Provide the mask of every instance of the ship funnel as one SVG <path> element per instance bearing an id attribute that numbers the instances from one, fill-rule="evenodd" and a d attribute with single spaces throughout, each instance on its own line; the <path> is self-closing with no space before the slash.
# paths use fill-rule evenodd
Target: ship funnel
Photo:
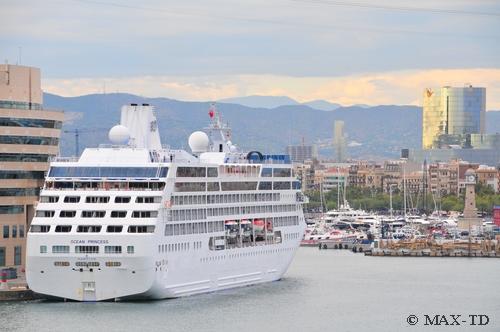
<path id="1" fill-rule="evenodd" d="M 151 150 L 161 150 L 162 148 L 157 122 L 153 106 L 145 105 L 130 104 L 132 105 L 123 106 L 121 110 L 121 119 L 120 124 L 128 129 L 130 137 L 129 145 L 138 148 L 145 148 Z"/>

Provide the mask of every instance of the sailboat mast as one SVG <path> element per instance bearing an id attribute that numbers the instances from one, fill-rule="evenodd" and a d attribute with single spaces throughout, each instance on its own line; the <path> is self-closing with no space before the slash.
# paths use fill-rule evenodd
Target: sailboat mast
<path id="1" fill-rule="evenodd" d="M 340 208 L 340 176 L 339 169 L 337 166 L 337 210 L 341 209 Z"/>
<path id="2" fill-rule="evenodd" d="M 406 198 L 406 179 L 405 170 L 405 166 L 403 163 L 403 187 L 404 205 L 404 217 L 406 221 L 407 206 L 406 205 L 407 196 Z"/>
<path id="3" fill-rule="evenodd" d="M 347 183 L 347 179 L 345 175 L 343 177 L 343 185 L 344 183 L 343 190 L 343 202 L 344 206 L 347 206 L 346 191 Z"/>

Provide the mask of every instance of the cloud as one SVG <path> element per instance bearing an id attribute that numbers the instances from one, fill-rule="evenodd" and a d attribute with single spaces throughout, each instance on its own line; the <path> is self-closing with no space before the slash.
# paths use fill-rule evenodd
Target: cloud
<path id="1" fill-rule="evenodd" d="M 44 91 L 65 96 L 73 96 L 103 92 L 104 86 L 107 92 L 126 92 L 151 97 L 165 97 L 193 101 L 203 101 L 249 95 L 285 95 L 302 102 L 321 99 L 346 105 L 357 104 L 377 105 L 382 104 L 406 104 L 421 105 L 423 90 L 428 87 L 453 86 L 462 86 L 466 84 L 487 88 L 487 109 L 500 109 L 500 68 L 481 68 L 477 69 L 439 69 L 398 71 L 336 77 L 297 77 L 274 75 L 228 75 L 195 77 L 191 76 L 156 76 L 59 79 L 43 79 Z"/>

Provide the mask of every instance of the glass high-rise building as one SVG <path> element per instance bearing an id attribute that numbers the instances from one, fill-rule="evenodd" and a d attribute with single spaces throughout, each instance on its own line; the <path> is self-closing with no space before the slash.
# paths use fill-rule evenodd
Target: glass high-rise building
<path id="1" fill-rule="evenodd" d="M 49 165 L 49 158 L 58 154 L 59 150 L 59 140 L 62 122 L 64 114 L 60 111 L 48 110 L 43 109 L 42 102 L 43 94 L 41 88 L 40 70 L 31 67 L 3 64 L 0 67 L 0 268 L 7 267 L 23 268 L 25 261 L 25 236 L 33 216 L 34 205 L 38 199 L 40 189 L 43 185 L 45 173 Z"/>
<path id="2" fill-rule="evenodd" d="M 469 134 L 485 134 L 486 88 L 467 86 L 462 88 L 452 87 L 443 87 L 437 90 L 429 89 L 425 89 L 423 98 L 422 145 L 423 149 L 441 148 L 443 144 L 463 144 Z"/>
<path id="3" fill-rule="evenodd" d="M 347 158 L 346 153 L 346 137 L 344 131 L 344 121 L 338 120 L 337 119 L 334 123 L 333 136 L 333 145 L 335 152 L 335 160 L 338 162 L 345 162 Z"/>

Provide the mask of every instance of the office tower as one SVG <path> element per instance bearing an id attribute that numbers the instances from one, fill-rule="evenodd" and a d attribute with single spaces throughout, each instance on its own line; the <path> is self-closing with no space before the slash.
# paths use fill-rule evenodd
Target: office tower
<path id="1" fill-rule="evenodd" d="M 42 106 L 43 93 L 41 89 L 40 70 L 32 67 L 3 64 L 0 68 L 0 238 L 0 267 L 23 267 L 25 263 L 25 236 L 33 215 L 34 206 L 44 181 L 44 176 L 49 164 L 49 158 L 58 154 L 58 146 L 63 115 L 61 111 L 44 110 Z"/>
<path id="2" fill-rule="evenodd" d="M 424 91 L 422 131 L 422 145 L 423 149 L 427 149 L 447 147 L 451 146 L 470 147 L 470 135 L 475 134 L 485 134 L 486 88 L 479 88 L 469 85 L 463 88 L 451 87 L 445 87 L 435 90 L 429 88 Z"/>
<path id="3" fill-rule="evenodd" d="M 333 144 L 335 152 L 335 160 L 338 162 L 344 162 L 346 159 L 346 139 L 344 131 L 344 121 L 338 120 L 337 119 L 334 123 Z"/>

